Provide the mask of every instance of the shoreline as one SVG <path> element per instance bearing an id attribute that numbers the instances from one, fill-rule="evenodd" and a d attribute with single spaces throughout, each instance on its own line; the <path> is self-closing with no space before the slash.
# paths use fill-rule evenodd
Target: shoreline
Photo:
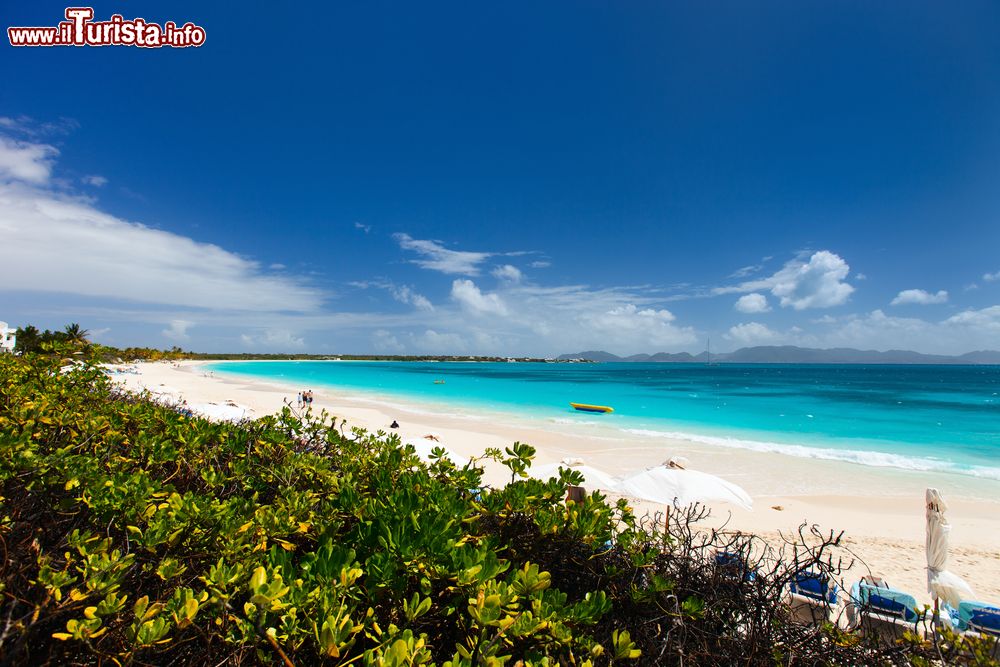
<path id="1" fill-rule="evenodd" d="M 664 453 L 661 458 L 623 467 L 612 473 L 623 474 L 661 463 L 671 455 L 684 452 L 716 458 L 725 453 L 740 460 L 762 458 L 779 462 L 781 468 L 791 468 L 800 473 L 795 479 L 768 479 L 769 483 L 748 482 L 754 493 L 789 495 L 789 488 L 801 489 L 791 495 L 841 494 L 847 486 L 857 493 L 865 493 L 864 483 L 877 483 L 880 496 L 908 496 L 929 486 L 936 486 L 951 497 L 1000 503 L 1000 478 L 975 473 L 976 466 L 965 467 L 958 463 L 948 469 L 947 461 L 921 455 L 909 457 L 876 449 L 864 449 L 866 441 L 859 441 L 852 446 L 838 447 L 837 441 L 814 440 L 811 434 L 774 434 L 774 440 L 766 439 L 770 434 L 736 430 L 730 427 L 713 431 L 709 425 L 658 425 L 610 422 L 603 416 L 585 415 L 569 411 L 562 416 L 470 401 L 393 392 L 388 389 L 324 385 L 318 380 L 307 380 L 338 401 L 340 406 L 375 407 L 387 417 L 386 425 L 396 418 L 395 411 L 417 418 L 453 419 L 459 424 L 490 423 L 492 432 L 501 427 L 512 434 L 545 432 L 548 436 L 615 443 L 614 451 L 646 453 L 657 450 Z M 279 391 L 296 392 L 291 379 L 239 373 L 227 374 L 221 368 L 219 378 L 236 383 L 265 384 Z M 199 360 L 184 362 L 193 366 L 214 365 L 219 362 Z M 900 466 L 899 462 L 908 458 L 918 465 Z M 823 472 L 799 483 L 807 472 Z M 249 363 L 235 360 L 227 360 L 221 363 Z M 741 468 L 732 472 L 741 476 Z"/>
<path id="2" fill-rule="evenodd" d="M 537 447 L 536 464 L 555 462 L 572 455 L 617 476 L 660 464 L 671 455 L 687 456 L 693 468 L 716 474 L 744 487 L 755 500 L 753 512 L 717 505 L 705 526 L 727 525 L 727 529 L 754 533 L 772 541 L 780 539 L 779 533 L 794 533 L 802 522 L 817 524 L 825 530 L 846 530 L 845 547 L 865 560 L 871 571 L 928 603 L 925 577 L 923 492 L 928 485 L 940 487 L 949 504 L 952 527 L 952 570 L 967 579 L 980 599 L 1000 601 L 1000 499 L 990 494 L 990 487 L 1000 488 L 997 482 L 961 475 L 878 468 L 861 464 L 713 446 L 688 440 L 605 433 L 594 425 L 541 422 L 484 410 L 476 414 L 442 413 L 434 406 L 392 397 L 360 396 L 316 385 L 314 410 L 324 409 L 347 422 L 348 426 L 384 432 L 393 418 L 400 422 L 399 436 L 404 440 L 434 433 L 442 443 L 462 456 L 476 456 L 487 447 L 505 448 L 518 439 Z M 170 387 L 192 403 L 220 403 L 229 400 L 250 407 L 254 418 L 279 411 L 287 397 L 294 404 L 296 387 L 269 379 L 199 372 L 200 368 L 219 361 L 196 361 L 139 363 L 140 374 L 114 377 L 130 389 Z M 504 484 L 510 477 L 489 464 L 483 481 L 494 486 Z M 638 515 L 663 510 L 650 503 L 630 500 Z M 849 586 L 860 573 L 845 581 Z"/>

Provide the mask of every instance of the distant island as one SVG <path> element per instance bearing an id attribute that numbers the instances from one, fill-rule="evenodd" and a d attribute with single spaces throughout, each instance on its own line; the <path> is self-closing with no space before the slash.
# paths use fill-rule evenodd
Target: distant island
<path id="1" fill-rule="evenodd" d="M 686 352 L 674 353 L 637 354 L 623 357 L 604 351 L 586 351 L 558 356 L 559 361 L 624 362 L 706 363 L 813 363 L 838 364 L 910 364 L 965 365 L 969 364 L 1000 365 L 1000 351 L 991 350 L 975 351 L 956 356 L 942 355 L 932 355 L 906 350 L 892 350 L 884 351 L 843 348 L 818 349 L 792 346 L 757 346 L 741 348 L 731 353 L 712 353 L 710 359 L 707 351 L 694 355 Z"/>

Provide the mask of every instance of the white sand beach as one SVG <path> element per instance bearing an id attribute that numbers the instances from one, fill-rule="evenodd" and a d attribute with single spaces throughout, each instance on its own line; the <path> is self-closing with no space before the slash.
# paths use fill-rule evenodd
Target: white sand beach
<path id="1" fill-rule="evenodd" d="M 297 390 L 314 389 L 314 411 L 325 410 L 355 426 L 373 431 L 384 430 L 397 419 L 401 439 L 436 436 L 441 444 L 464 456 L 479 456 L 486 447 L 504 447 L 521 440 L 538 448 L 537 463 L 555 462 L 567 457 L 580 457 L 613 475 L 623 475 L 662 463 L 670 456 L 685 455 L 691 467 L 724 477 L 746 489 L 755 500 L 752 513 L 722 505 L 713 507 L 712 525 L 726 524 L 727 529 L 755 533 L 774 542 L 780 540 L 779 533 L 793 534 L 804 521 L 826 530 L 845 530 L 844 555 L 856 554 L 868 567 L 858 565 L 844 577 L 848 585 L 870 570 L 925 603 L 930 601 L 926 588 L 924 489 L 930 485 L 941 489 L 950 507 L 948 515 L 952 524 L 950 569 L 967 580 L 981 601 L 1000 603 L 1000 482 L 955 475 L 909 471 L 751 451 L 659 437 L 629 436 L 596 426 L 522 420 L 508 415 L 458 413 L 390 398 L 376 399 L 313 387 L 305 388 L 206 373 L 202 362 L 138 363 L 139 374 L 116 375 L 116 379 L 132 390 L 146 389 L 186 400 L 193 411 L 214 418 L 258 417 L 279 411 L 286 400 L 294 403 Z M 501 470 L 487 469 L 486 483 L 501 485 L 505 480 Z M 632 502 L 638 513 L 662 509 L 650 503 Z"/>

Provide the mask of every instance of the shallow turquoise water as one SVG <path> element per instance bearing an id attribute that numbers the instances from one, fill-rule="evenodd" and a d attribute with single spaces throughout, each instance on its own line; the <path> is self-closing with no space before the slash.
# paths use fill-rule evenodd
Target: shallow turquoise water
<path id="1" fill-rule="evenodd" d="M 637 437 L 673 436 L 712 444 L 906 469 L 939 470 L 1000 480 L 1000 366 L 719 365 L 634 363 L 570 364 L 387 362 L 302 362 L 240 362 L 213 365 L 215 372 L 276 380 L 306 389 L 331 387 L 465 407 L 514 412 L 522 416 L 579 423 L 597 422 Z M 614 406 L 613 415 L 582 414 L 569 408 L 570 401 Z"/>

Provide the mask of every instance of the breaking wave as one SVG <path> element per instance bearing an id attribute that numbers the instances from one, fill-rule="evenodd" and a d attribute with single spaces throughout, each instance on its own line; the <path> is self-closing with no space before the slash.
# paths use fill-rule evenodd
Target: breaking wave
<path id="1" fill-rule="evenodd" d="M 966 475 L 1000 481 L 1000 468 L 984 466 L 961 465 L 947 460 L 928 457 L 916 457 L 869 450 L 839 449 L 750 440 L 725 436 L 712 436 L 680 432 L 643 429 L 621 429 L 625 432 L 638 436 L 677 439 L 715 446 L 769 453 L 777 453 L 795 457 L 846 462 L 875 467 L 928 472 L 942 472 Z"/>

